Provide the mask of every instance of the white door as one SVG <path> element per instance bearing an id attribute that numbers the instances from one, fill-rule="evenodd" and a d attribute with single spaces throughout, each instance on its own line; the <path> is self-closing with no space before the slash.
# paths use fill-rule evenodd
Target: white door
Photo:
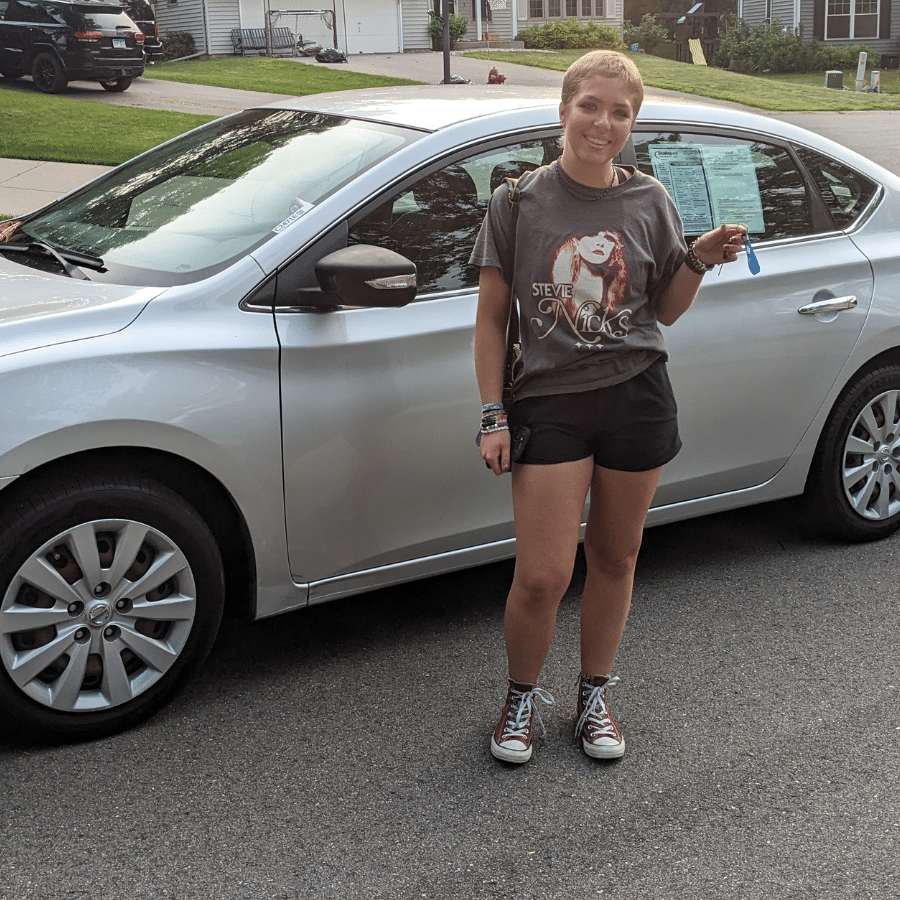
<path id="1" fill-rule="evenodd" d="M 339 43 L 343 44 L 342 48 L 347 54 L 372 53 L 391 53 L 400 51 L 398 0 L 344 0 L 342 9 L 338 14 L 338 25 Z"/>

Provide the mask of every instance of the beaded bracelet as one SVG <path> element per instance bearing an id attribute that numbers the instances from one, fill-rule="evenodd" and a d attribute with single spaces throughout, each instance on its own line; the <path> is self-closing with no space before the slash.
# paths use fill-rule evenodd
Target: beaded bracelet
<path id="1" fill-rule="evenodd" d="M 505 414 L 495 415 L 493 414 L 489 414 L 482 417 L 481 426 L 482 430 L 492 427 L 507 424 L 507 418 Z"/>
<path id="2" fill-rule="evenodd" d="M 709 265 L 703 262 L 697 254 L 696 249 L 697 240 L 696 239 L 689 245 L 685 259 L 685 263 L 690 270 L 696 274 L 703 275 L 713 269 L 715 265 Z"/>
<path id="3" fill-rule="evenodd" d="M 482 426 L 481 430 L 481 434 L 487 434 L 504 431 L 508 431 L 509 427 L 507 423 L 503 421 L 503 423 L 490 426 L 486 427 Z"/>

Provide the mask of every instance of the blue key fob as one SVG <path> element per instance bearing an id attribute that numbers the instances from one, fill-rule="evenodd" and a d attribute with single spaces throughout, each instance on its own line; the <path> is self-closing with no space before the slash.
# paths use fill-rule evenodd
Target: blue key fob
<path id="1" fill-rule="evenodd" d="M 751 243 L 749 236 L 745 236 L 745 246 L 747 257 L 748 266 L 751 274 L 756 275 L 762 270 Z"/>

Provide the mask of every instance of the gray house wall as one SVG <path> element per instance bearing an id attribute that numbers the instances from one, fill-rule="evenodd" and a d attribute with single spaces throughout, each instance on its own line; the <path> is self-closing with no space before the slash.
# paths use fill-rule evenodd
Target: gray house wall
<path id="1" fill-rule="evenodd" d="M 429 3 L 425 0 L 402 0 L 402 46 L 405 51 L 431 50 L 431 42 L 428 27 L 430 17 L 428 13 Z"/>
<path id="2" fill-rule="evenodd" d="M 827 0 L 800 0 L 798 21 L 795 22 L 795 5 L 793 0 L 772 0 L 772 18 L 791 28 L 801 27 L 804 41 L 809 42 L 815 39 L 825 40 L 829 45 L 842 46 L 862 44 L 880 54 L 897 55 L 900 51 L 898 40 L 900 36 L 900 0 L 881 0 L 878 37 L 825 39 L 825 13 Z M 762 24 L 766 19 L 766 0 L 740 0 L 738 15 L 749 25 Z"/>

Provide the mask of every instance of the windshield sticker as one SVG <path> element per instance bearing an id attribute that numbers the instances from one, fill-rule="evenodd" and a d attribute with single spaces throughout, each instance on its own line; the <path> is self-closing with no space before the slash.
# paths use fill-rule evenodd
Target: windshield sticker
<path id="1" fill-rule="evenodd" d="M 747 145 L 731 146 L 676 143 L 672 144 L 651 145 L 649 149 L 655 177 L 664 185 L 676 203 L 683 221 L 685 234 L 701 234 L 724 223 L 735 222 L 745 223 L 750 233 L 763 233 L 765 229 L 759 185 L 750 149 Z"/>
<path id="2" fill-rule="evenodd" d="M 313 208 L 313 204 L 297 199 L 291 205 L 292 212 L 290 216 L 273 228 L 273 233 L 279 233 L 302 217 Z"/>

